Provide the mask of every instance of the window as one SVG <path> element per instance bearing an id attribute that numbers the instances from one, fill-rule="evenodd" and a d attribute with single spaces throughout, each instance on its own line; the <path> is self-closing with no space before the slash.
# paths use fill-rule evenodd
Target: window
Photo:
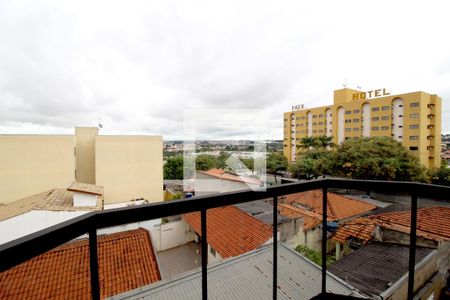
<path id="1" fill-rule="evenodd" d="M 379 111 L 379 107 L 373 107 L 372 110 L 373 112 L 378 111 Z"/>
<path id="2" fill-rule="evenodd" d="M 372 117 L 372 121 L 378 121 L 379 119 L 379 117 Z"/>
<path id="3" fill-rule="evenodd" d="M 410 103 L 410 107 L 419 107 L 419 102 L 412 102 L 414 103 Z"/>
<path id="4" fill-rule="evenodd" d="M 322 118 L 323 116 L 323 114 L 319 114 L 319 118 Z"/>
<path id="5" fill-rule="evenodd" d="M 417 113 L 412 113 L 414 114 L 410 114 L 410 118 L 419 118 L 419 114 Z"/>
<path id="6" fill-rule="evenodd" d="M 351 123 L 351 119 L 347 119 L 346 118 L 345 123 Z"/>
<path id="7" fill-rule="evenodd" d="M 359 123 L 359 119 L 353 119 L 353 123 Z"/>
<path id="8" fill-rule="evenodd" d="M 314 122 L 313 121 L 312 126 L 316 126 L 317 124 L 318 123 Z"/>
<path id="9" fill-rule="evenodd" d="M 409 140 L 418 140 L 418 136 L 409 136 Z"/>
<path id="10" fill-rule="evenodd" d="M 318 125 L 323 125 L 323 122 L 318 122 Z"/>
<path id="11" fill-rule="evenodd" d="M 305 116 L 303 116 L 302 115 L 301 120 L 305 120 Z"/>
<path id="12" fill-rule="evenodd" d="M 301 134 L 305 134 L 305 130 L 301 130 Z"/>
<path id="13" fill-rule="evenodd" d="M 353 131 L 359 131 L 359 129 L 360 128 L 357 127 L 353 128 Z"/>
<path id="14" fill-rule="evenodd" d="M 418 147 L 416 146 L 411 146 L 410 145 L 409 150 L 416 151 L 418 150 Z"/>
<path id="15" fill-rule="evenodd" d="M 210 248 L 210 252 L 215 258 L 216 254 L 216 252 L 211 246 Z"/>
<path id="16" fill-rule="evenodd" d="M 299 120 L 300 118 L 301 117 L 296 117 L 296 120 Z"/>
<path id="17" fill-rule="evenodd" d="M 389 126 L 383 126 L 382 125 L 381 130 L 385 130 L 383 131 L 388 130 L 389 130 Z"/>
<path id="18" fill-rule="evenodd" d="M 313 134 L 318 132 L 316 131 L 318 130 L 313 130 L 312 132 Z"/>
<path id="19" fill-rule="evenodd" d="M 357 109 L 355 110 L 353 110 L 354 115 L 355 114 L 359 113 L 359 110 Z"/>
<path id="20" fill-rule="evenodd" d="M 350 128 L 345 128 L 345 132 L 351 132 L 352 129 Z"/>
<path id="21" fill-rule="evenodd" d="M 381 120 L 389 120 L 389 116 L 381 116 Z"/>
<path id="22" fill-rule="evenodd" d="M 379 129 L 379 127 L 377 126 L 373 127 L 372 128 L 373 131 L 378 131 Z"/>
<path id="23" fill-rule="evenodd" d="M 312 118 L 317 118 L 317 115 L 313 115 Z"/>
<path id="24" fill-rule="evenodd" d="M 322 133 L 323 133 L 323 130 L 321 129 L 317 132 Z"/>
<path id="25" fill-rule="evenodd" d="M 409 125 L 409 128 L 412 129 L 418 129 L 419 127 L 419 125 L 417 124 L 413 124 Z"/>
<path id="26" fill-rule="evenodd" d="M 300 126 L 298 125 L 300 124 L 296 124 L 296 127 Z"/>
<path id="27" fill-rule="evenodd" d="M 385 111 L 389 110 L 389 106 L 382 106 L 382 111 Z"/>
<path id="28" fill-rule="evenodd" d="M 350 110 L 349 111 L 345 111 L 345 115 L 346 113 L 347 115 L 352 113 Z"/>

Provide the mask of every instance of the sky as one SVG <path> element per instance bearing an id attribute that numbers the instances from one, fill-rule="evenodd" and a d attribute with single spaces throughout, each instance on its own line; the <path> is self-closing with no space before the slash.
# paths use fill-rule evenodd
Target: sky
<path id="1" fill-rule="evenodd" d="M 197 137 L 207 139 L 253 139 L 255 133 L 248 129 L 253 117 L 249 110 L 264 111 L 264 123 L 268 139 L 283 139 L 283 112 L 291 110 L 292 105 L 301 104 L 312 107 L 332 104 L 334 90 L 346 86 L 352 88 L 359 86 L 364 90 L 387 88 L 394 94 L 423 90 L 442 97 L 442 131 L 450 134 L 450 39 L 448 33 L 450 22 L 448 1 L 212 1 L 172 1 L 168 0 L 98 1 L 12 1 L 0 0 L 0 134 L 44 133 L 73 134 L 75 126 L 102 126 L 101 134 L 138 134 L 161 135 L 167 140 L 183 138 L 186 111 L 203 110 L 212 121 L 204 123 Z M 227 123 L 214 122 L 214 114 L 231 116 Z M 249 122 L 232 122 L 239 109 Z"/>

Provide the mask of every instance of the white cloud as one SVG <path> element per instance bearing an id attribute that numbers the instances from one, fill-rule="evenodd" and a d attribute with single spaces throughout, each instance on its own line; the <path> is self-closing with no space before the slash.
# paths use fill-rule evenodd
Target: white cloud
<path id="1" fill-rule="evenodd" d="M 271 113 L 268 123 L 273 138 L 282 138 L 282 112 L 290 109 L 293 104 L 304 103 L 309 107 L 331 104 L 334 90 L 346 80 L 353 86 L 359 85 L 366 89 L 389 87 L 394 94 L 420 90 L 443 96 L 443 131 L 450 131 L 450 86 L 450 47 L 446 31 L 450 26 L 447 2 L 383 1 L 372 2 L 350 1 L 320 1 L 310 2 L 290 1 L 130 1 L 0 1 L 0 129 L 2 133 L 47 132 L 72 132 L 75 125 L 96 125 L 100 120 L 105 126 L 104 132 L 128 132 L 161 134 L 166 138 L 181 138 L 183 108 L 207 108 L 230 107 L 265 108 Z"/>

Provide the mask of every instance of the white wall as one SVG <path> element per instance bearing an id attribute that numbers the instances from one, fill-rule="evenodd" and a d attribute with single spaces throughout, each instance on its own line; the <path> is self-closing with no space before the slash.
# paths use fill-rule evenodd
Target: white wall
<path id="1" fill-rule="evenodd" d="M 334 135 L 332 133 L 332 113 L 331 109 L 327 108 L 325 113 L 326 115 L 326 136 L 330 137 L 330 136 Z"/>
<path id="2" fill-rule="evenodd" d="M 393 101 L 392 106 L 393 113 L 392 114 L 392 121 L 393 127 L 392 131 L 394 135 L 393 138 L 398 141 L 401 142 L 403 139 L 403 119 L 404 119 L 403 115 L 404 111 L 403 104 L 403 99 L 399 98 L 398 98 Z"/>
<path id="3" fill-rule="evenodd" d="M 344 122 L 345 110 L 343 107 L 339 107 L 337 113 L 337 129 L 338 127 L 337 138 L 338 144 L 341 144 L 344 140 Z"/>
<path id="4" fill-rule="evenodd" d="M 365 103 L 362 107 L 363 127 L 362 137 L 370 137 L 371 127 L 371 110 L 370 105 L 369 103 Z"/>
<path id="5" fill-rule="evenodd" d="M 207 195 L 211 194 L 229 192 L 242 190 L 250 188 L 248 187 L 250 186 L 245 183 L 237 181 L 219 179 L 219 178 L 205 174 L 200 172 L 196 172 L 196 179 L 194 182 L 195 195 Z M 255 189 L 259 187 L 258 185 L 252 185 Z"/>
<path id="6" fill-rule="evenodd" d="M 13 217 L 0 222 L 0 244 L 2 244 L 19 238 L 57 224 L 87 213 L 91 211 L 56 211 L 34 210 L 30 211 L 30 212 Z"/>
<path id="7" fill-rule="evenodd" d="M 165 223 L 159 225 L 155 225 L 151 231 L 152 239 L 154 243 L 154 248 L 158 251 L 162 251 L 180 246 L 185 244 L 193 240 L 194 236 L 191 234 L 189 234 L 189 229 L 187 223 L 183 220 L 176 221 Z"/>
<path id="8" fill-rule="evenodd" d="M 89 207 L 96 206 L 97 202 L 97 195 L 89 194 L 84 193 L 74 192 L 73 197 L 73 206 L 76 207 Z"/>

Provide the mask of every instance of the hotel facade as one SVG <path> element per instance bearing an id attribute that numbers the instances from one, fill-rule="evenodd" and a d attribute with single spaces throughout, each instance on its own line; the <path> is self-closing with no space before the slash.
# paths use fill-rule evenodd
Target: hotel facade
<path id="1" fill-rule="evenodd" d="M 302 137 L 324 135 L 333 137 L 333 142 L 338 145 L 348 138 L 373 137 L 392 137 L 416 155 L 424 166 L 429 168 L 440 167 L 441 161 L 440 153 L 441 137 L 441 97 L 420 91 L 404 94 L 392 95 L 385 89 L 362 92 L 362 91 L 345 88 L 334 91 L 334 105 L 306 109 L 301 105 L 293 106 L 292 111 L 284 113 L 284 154 L 288 159 L 290 163 L 295 162 L 298 158 L 298 147 Z"/>

